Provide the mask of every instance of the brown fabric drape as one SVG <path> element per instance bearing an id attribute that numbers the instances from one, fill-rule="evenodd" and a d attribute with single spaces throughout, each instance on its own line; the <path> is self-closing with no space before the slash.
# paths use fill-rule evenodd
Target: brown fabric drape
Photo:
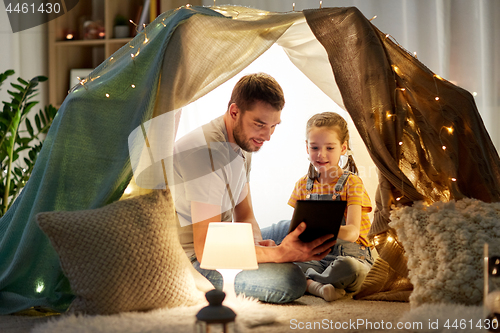
<path id="1" fill-rule="evenodd" d="M 370 236 L 394 231 L 388 227 L 391 206 L 395 204 L 407 205 L 420 199 L 430 203 L 470 197 L 489 202 L 500 201 L 500 159 L 483 123 L 471 94 L 436 75 L 385 34 L 381 32 L 366 19 L 357 8 L 331 8 L 304 11 L 307 22 L 316 37 L 326 50 L 346 109 L 351 116 L 375 164 L 380 171 L 374 219 Z M 386 251 L 395 244 L 377 241 L 375 236 L 375 243 L 383 259 L 403 278 L 407 276 L 406 261 L 401 251 Z"/>

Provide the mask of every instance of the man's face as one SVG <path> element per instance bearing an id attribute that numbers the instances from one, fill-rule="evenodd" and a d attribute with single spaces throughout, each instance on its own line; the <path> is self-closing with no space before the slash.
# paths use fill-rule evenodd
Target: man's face
<path id="1" fill-rule="evenodd" d="M 247 152 L 255 152 L 259 150 L 265 141 L 269 141 L 276 127 L 281 121 L 280 116 L 282 112 L 277 110 L 267 103 L 259 101 L 257 101 L 254 105 L 252 109 L 248 110 L 243 113 L 239 110 L 233 132 L 233 136 L 237 145 Z"/>

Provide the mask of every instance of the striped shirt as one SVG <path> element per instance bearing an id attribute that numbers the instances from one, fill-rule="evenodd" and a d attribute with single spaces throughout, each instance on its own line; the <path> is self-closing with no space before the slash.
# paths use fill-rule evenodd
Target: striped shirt
<path id="1" fill-rule="evenodd" d="M 359 238 L 356 242 L 366 246 L 372 246 L 367 237 L 371 224 L 368 214 L 372 209 L 370 199 L 361 179 L 358 175 L 351 174 L 340 193 L 341 197 L 341 200 L 347 201 L 347 208 L 344 216 L 347 220 L 347 210 L 350 205 L 360 205 L 362 208 L 362 215 Z M 296 202 L 298 200 L 306 200 L 307 191 L 306 187 L 308 176 L 306 175 L 296 182 L 295 187 L 288 202 L 289 205 L 295 208 Z M 335 185 L 339 179 L 337 178 L 330 183 L 321 184 L 316 179 L 311 193 L 316 193 L 320 195 L 327 194 L 333 194 Z"/>

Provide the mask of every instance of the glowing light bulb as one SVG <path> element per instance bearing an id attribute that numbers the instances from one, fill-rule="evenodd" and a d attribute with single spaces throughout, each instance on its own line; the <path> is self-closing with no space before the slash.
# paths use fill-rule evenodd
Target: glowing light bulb
<path id="1" fill-rule="evenodd" d="M 478 94 L 477 92 L 473 92 L 472 94 L 475 98 Z"/>
<path id="2" fill-rule="evenodd" d="M 454 183 L 457 179 L 455 178 L 451 178 L 451 179 Z"/>
<path id="3" fill-rule="evenodd" d="M 320 1 L 319 7 L 321 10 L 322 6 L 322 1 Z"/>
<path id="4" fill-rule="evenodd" d="M 451 127 L 445 127 L 450 135 L 451 134 L 453 133 L 453 127 L 449 126 Z"/>
<path id="5" fill-rule="evenodd" d="M 105 95 L 108 99 L 110 96 L 107 92 Z"/>
<path id="6" fill-rule="evenodd" d="M 45 288 L 43 281 L 37 281 L 36 283 L 36 287 L 35 289 L 37 293 L 41 293 Z"/>
<path id="7" fill-rule="evenodd" d="M 417 58 L 417 52 L 413 52 L 415 58 Z"/>
<path id="8" fill-rule="evenodd" d="M 397 199 L 396 197 L 396 201 L 400 201 L 402 197 L 398 197 Z"/>
<path id="9" fill-rule="evenodd" d="M 388 242 L 393 242 L 394 240 L 395 239 L 391 236 L 388 236 L 387 239 Z"/>
<path id="10" fill-rule="evenodd" d="M 133 88 L 137 87 L 133 84 L 130 86 Z"/>
<path id="11" fill-rule="evenodd" d="M 377 15 L 375 15 L 369 20 L 371 21 L 377 18 Z"/>
<path id="12" fill-rule="evenodd" d="M 442 147 L 443 150 L 446 150 L 447 148 L 444 144 Z"/>
<path id="13" fill-rule="evenodd" d="M 434 77 L 438 79 L 443 80 L 443 78 L 436 74 L 434 74 Z"/>
<path id="14" fill-rule="evenodd" d="M 435 100 L 438 101 L 439 101 L 440 98 L 439 97 L 435 97 Z"/>
<path id="15" fill-rule="evenodd" d="M 404 144 L 403 143 L 401 140 L 399 143 L 400 146 Z"/>

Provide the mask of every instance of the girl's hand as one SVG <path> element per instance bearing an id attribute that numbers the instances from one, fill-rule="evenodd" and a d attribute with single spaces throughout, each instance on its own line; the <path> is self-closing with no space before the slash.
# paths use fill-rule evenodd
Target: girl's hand
<path id="1" fill-rule="evenodd" d="M 275 242 L 271 239 L 265 239 L 267 240 L 262 240 L 256 243 L 257 245 L 267 247 L 274 247 L 276 246 Z"/>

